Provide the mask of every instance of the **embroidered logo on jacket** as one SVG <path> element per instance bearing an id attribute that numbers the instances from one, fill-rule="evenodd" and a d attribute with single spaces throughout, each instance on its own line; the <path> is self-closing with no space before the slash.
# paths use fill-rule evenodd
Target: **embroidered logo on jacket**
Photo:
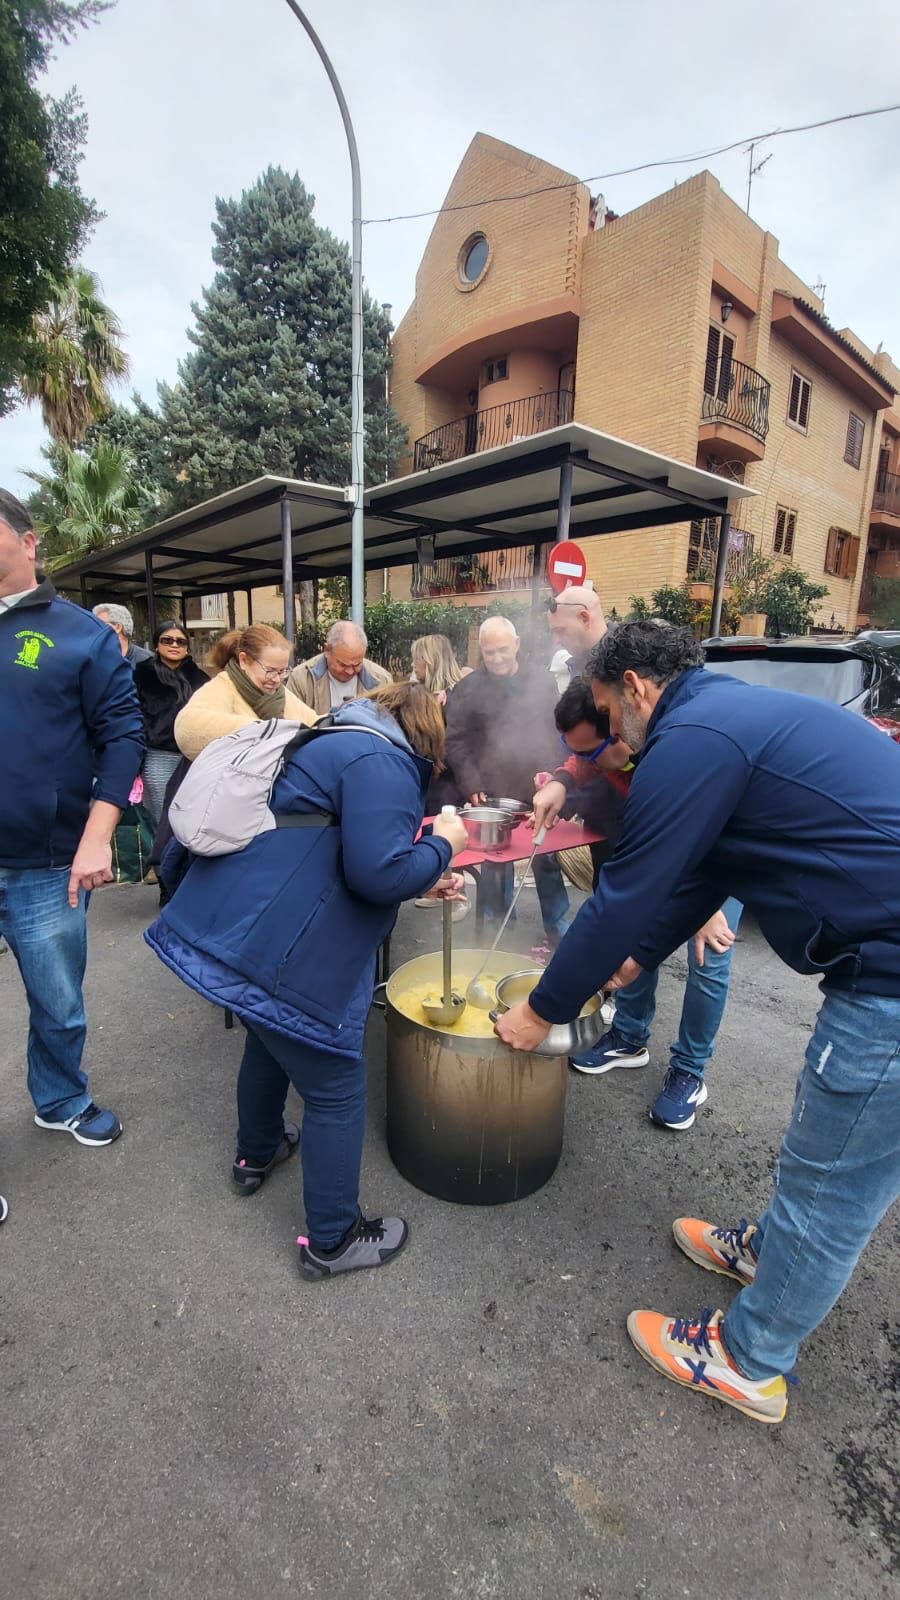
<path id="1" fill-rule="evenodd" d="M 22 641 L 18 654 L 14 659 L 14 664 L 18 664 L 37 671 L 42 646 L 47 645 L 50 649 L 55 648 L 54 642 L 45 635 L 33 629 L 26 629 L 16 633 L 15 638 Z"/>

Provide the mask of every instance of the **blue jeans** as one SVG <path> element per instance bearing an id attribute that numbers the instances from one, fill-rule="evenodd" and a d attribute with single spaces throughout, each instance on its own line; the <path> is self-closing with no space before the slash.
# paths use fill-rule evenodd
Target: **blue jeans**
<path id="1" fill-rule="evenodd" d="M 900 1190 L 900 999 L 827 989 L 798 1082 L 792 1117 L 781 1146 L 772 1200 L 757 1225 L 758 1266 L 754 1281 L 739 1293 L 721 1326 L 727 1348 L 745 1375 L 757 1381 L 792 1370 L 800 1344 L 820 1323 L 842 1293 L 872 1232 Z"/>
<path id="2" fill-rule="evenodd" d="M 554 943 L 558 943 L 568 929 L 569 898 L 555 853 L 535 856 L 532 868 L 545 932 Z M 512 863 L 493 863 L 485 861 L 481 869 L 484 912 L 486 917 L 501 920 L 512 899 L 514 891 L 514 867 Z"/>
<path id="3" fill-rule="evenodd" d="M 301 1142 L 303 1194 L 310 1243 L 324 1250 L 335 1248 L 359 1215 L 358 1191 L 366 1112 L 366 1068 L 364 1059 L 342 1057 L 250 1023 L 237 1083 L 238 1118 L 238 1154 L 252 1164 L 267 1165 L 284 1137 L 283 1111 L 290 1082 L 304 1102 Z"/>
<path id="4" fill-rule="evenodd" d="M 91 1099 L 82 1063 L 86 1032 L 82 987 L 86 958 L 86 906 L 83 891 L 76 909 L 69 906 L 67 896 L 70 868 L 13 869 L 0 867 L 0 929 L 16 959 L 24 983 L 29 1005 L 30 1021 L 27 1050 L 28 1088 L 38 1114 L 63 1121 L 84 1111 Z"/>
<path id="5" fill-rule="evenodd" d="M 727 999 L 733 949 L 717 955 L 707 947 L 703 966 L 697 964 L 691 940 L 687 948 L 689 969 L 684 994 L 678 1038 L 671 1046 L 671 1065 L 701 1078 L 711 1057 Z M 625 1041 L 636 1048 L 645 1046 L 649 1038 L 655 1012 L 658 970 L 647 970 L 634 982 L 616 994 L 614 1027 Z M 721 908 L 732 931 L 737 932 L 743 908 L 739 901 L 729 897 Z"/>

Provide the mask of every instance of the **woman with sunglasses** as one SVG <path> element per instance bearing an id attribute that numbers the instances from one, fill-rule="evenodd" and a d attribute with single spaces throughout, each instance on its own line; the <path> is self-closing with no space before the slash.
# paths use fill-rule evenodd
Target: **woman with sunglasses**
<path id="1" fill-rule="evenodd" d="M 162 814 L 166 787 L 181 758 L 174 736 L 174 725 L 178 713 L 198 687 L 207 682 L 207 674 L 192 660 L 188 635 L 181 624 L 169 621 L 159 625 L 152 634 L 153 651 L 149 659 L 138 664 L 134 670 L 134 678 L 143 716 L 147 749 L 141 774 L 143 781 L 143 802 L 156 827 Z"/>
<path id="2" fill-rule="evenodd" d="M 245 628 L 230 631 L 215 641 L 206 663 L 216 674 L 202 685 L 177 715 L 173 731 L 177 747 L 188 760 L 194 760 L 210 742 L 258 720 L 286 718 L 309 726 L 316 721 L 316 714 L 286 687 L 290 657 L 289 646 L 283 634 L 266 624 L 253 624 Z"/>

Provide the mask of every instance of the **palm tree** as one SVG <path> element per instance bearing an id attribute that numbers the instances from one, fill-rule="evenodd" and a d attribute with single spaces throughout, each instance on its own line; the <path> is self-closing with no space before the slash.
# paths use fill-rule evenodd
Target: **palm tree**
<path id="1" fill-rule="evenodd" d="M 130 364 L 121 347 L 122 328 L 112 309 L 100 298 L 100 284 L 95 274 L 78 265 L 53 285 L 53 293 L 47 308 L 34 317 L 30 369 L 22 374 L 20 387 L 24 400 L 40 402 L 44 423 L 55 443 L 71 446 L 81 442 L 89 425 L 108 414 L 111 407 L 108 385 L 127 376 Z"/>
<path id="2" fill-rule="evenodd" d="M 27 473 L 38 488 L 28 501 L 36 533 L 40 536 L 51 569 L 73 554 L 102 548 L 139 530 L 148 521 L 153 510 L 153 492 L 134 480 L 127 455 L 120 447 L 100 437 L 89 452 L 76 452 L 66 445 L 52 446 L 47 452 L 53 471 Z"/>

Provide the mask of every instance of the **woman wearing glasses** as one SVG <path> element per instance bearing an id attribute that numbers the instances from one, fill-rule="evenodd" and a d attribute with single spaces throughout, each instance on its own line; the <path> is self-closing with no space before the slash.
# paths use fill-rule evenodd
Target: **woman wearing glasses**
<path id="1" fill-rule="evenodd" d="M 180 623 L 169 621 L 158 625 L 153 634 L 153 652 L 148 660 L 139 663 L 134 670 L 134 678 L 143 716 L 147 749 L 141 774 L 144 788 L 143 802 L 156 827 L 162 813 L 166 786 L 181 758 L 174 736 L 174 725 L 178 713 L 198 687 L 207 682 L 207 674 L 192 660 L 188 635 Z"/>
<path id="2" fill-rule="evenodd" d="M 284 635 L 263 623 L 225 633 L 214 645 L 208 657 L 208 664 L 216 675 L 204 683 L 178 713 L 174 726 L 175 743 L 187 760 L 194 760 L 210 742 L 258 720 L 286 718 L 309 726 L 316 721 L 316 714 L 286 687 L 285 681 L 289 673 L 289 648 Z"/>

